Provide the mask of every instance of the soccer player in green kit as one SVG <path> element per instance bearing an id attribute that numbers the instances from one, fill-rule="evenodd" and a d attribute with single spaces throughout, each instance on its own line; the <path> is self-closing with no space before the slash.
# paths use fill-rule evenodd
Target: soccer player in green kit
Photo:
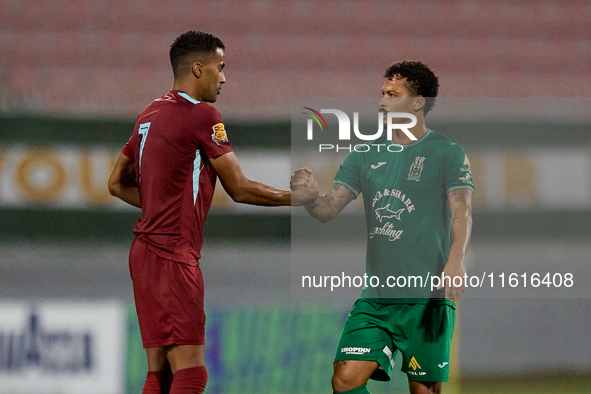
<path id="1" fill-rule="evenodd" d="M 384 149 L 350 153 L 337 171 L 333 184 L 325 195 L 317 197 L 305 206 L 309 214 L 320 222 L 330 221 L 352 200 L 363 194 L 368 233 L 367 240 L 367 275 L 378 276 L 383 284 L 387 276 L 430 276 L 465 277 L 464 262 L 470 238 L 472 224 L 471 213 L 472 177 L 468 159 L 462 147 L 440 134 L 427 128 L 424 119 L 434 105 L 439 86 L 437 76 L 421 62 L 404 61 L 392 65 L 386 70 L 380 105 L 381 112 L 406 112 L 416 116 L 417 124 L 409 130 L 416 139 L 412 139 L 401 130 L 393 130 L 391 142 L 385 134 L 373 144 L 399 144 L 403 149 Z M 403 357 L 402 372 L 407 373 L 411 394 L 441 393 L 441 382 L 448 381 L 450 348 L 455 320 L 455 303 L 464 291 L 466 284 L 444 280 L 441 286 L 432 292 L 430 288 L 397 289 L 377 287 L 365 287 L 343 326 L 335 359 L 332 385 L 334 393 L 368 393 L 366 386 L 369 379 L 390 380 L 395 353 L 399 350 Z M 301 187 L 318 188 L 311 168 L 302 168 L 292 176 L 292 190 Z"/>

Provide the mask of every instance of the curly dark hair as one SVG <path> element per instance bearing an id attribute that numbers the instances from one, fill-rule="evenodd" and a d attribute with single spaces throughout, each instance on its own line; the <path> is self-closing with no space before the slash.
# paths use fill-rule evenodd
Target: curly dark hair
<path id="1" fill-rule="evenodd" d="M 438 78 L 426 65 L 418 61 L 409 61 L 406 60 L 392 64 L 386 71 L 384 77 L 390 80 L 397 78 L 406 78 L 405 85 L 413 94 L 419 95 L 425 97 L 425 103 L 424 114 L 426 115 L 433 107 L 435 103 L 435 97 L 437 96 L 439 87 Z"/>
<path id="2" fill-rule="evenodd" d="M 187 31 L 176 38 L 172 45 L 171 44 L 169 55 L 175 79 L 180 76 L 179 66 L 185 59 L 187 55 L 198 54 L 213 54 L 219 48 L 225 51 L 225 47 L 223 43 L 219 38 L 207 33 L 199 31 Z"/>

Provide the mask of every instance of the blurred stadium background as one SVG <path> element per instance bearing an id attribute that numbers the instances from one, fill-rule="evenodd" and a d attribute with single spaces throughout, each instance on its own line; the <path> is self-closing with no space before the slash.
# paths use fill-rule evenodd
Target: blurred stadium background
<path id="1" fill-rule="evenodd" d="M 591 114 L 588 97 L 591 86 L 591 3 L 587 1 L 429 1 L 47 0 L 0 0 L 0 393 L 89 393 L 112 394 L 141 392 L 146 367 L 134 309 L 126 258 L 139 212 L 109 197 L 105 184 L 115 159 L 132 131 L 135 117 L 152 100 L 167 92 L 173 82 L 167 54 L 170 43 L 184 30 L 199 29 L 218 35 L 226 44 L 226 82 L 216 106 L 224 118 L 231 142 L 247 176 L 286 189 L 290 173 L 290 97 L 378 96 L 385 68 L 397 59 L 421 59 L 440 75 L 441 97 L 481 97 L 544 98 L 538 108 L 551 114 L 545 117 L 499 116 L 498 107 L 491 107 L 489 116 L 461 120 L 435 116 L 429 126 L 463 145 L 471 158 L 476 186 L 473 239 L 468 263 L 498 271 L 525 267 L 563 272 L 572 264 L 588 265 L 591 230 Z M 330 393 L 331 364 L 340 327 L 354 299 L 324 301 L 292 299 L 290 271 L 290 209 L 255 209 L 236 205 L 219 189 L 208 221 L 202 264 L 206 287 L 209 393 Z M 589 299 L 466 299 L 461 302 L 452 382 L 443 387 L 446 393 L 584 393 L 591 382 L 591 303 Z M 399 372 L 391 383 L 371 385 L 372 392 L 405 392 L 405 378 Z M 318 171 L 323 185 L 328 185 L 334 172 L 329 168 Z M 363 248 L 362 243 L 341 248 L 343 258 Z"/>

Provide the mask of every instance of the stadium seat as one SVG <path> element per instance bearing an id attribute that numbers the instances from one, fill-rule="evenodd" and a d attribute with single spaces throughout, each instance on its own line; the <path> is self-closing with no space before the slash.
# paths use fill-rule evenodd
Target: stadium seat
<path id="1" fill-rule="evenodd" d="M 59 103 L 60 112 L 70 104 L 73 112 L 84 110 L 106 113 L 111 110 L 130 115 L 170 86 L 169 64 L 166 54 L 173 39 L 183 30 L 198 29 L 215 33 L 226 43 L 228 85 L 224 87 L 225 100 L 242 105 L 241 99 L 233 96 L 262 89 L 265 94 L 253 94 L 251 110 L 270 117 L 287 104 L 289 95 L 346 95 L 353 91 L 360 95 L 373 95 L 384 69 L 392 62 L 404 59 L 420 59 L 441 75 L 442 91 L 447 95 L 565 95 L 572 90 L 586 96 L 586 78 L 591 72 L 588 54 L 591 47 L 591 6 L 584 1 L 536 0 L 505 0 L 480 2 L 457 0 L 442 4 L 424 0 L 338 2 L 329 0 L 311 1 L 268 1 L 246 2 L 237 0 L 175 1 L 168 2 L 127 0 L 21 0 L 0 2 L 0 68 L 4 70 L 11 94 L 13 89 L 30 97 L 27 105 L 48 106 L 39 97 L 61 97 L 69 104 Z M 65 96 L 65 87 L 70 85 L 64 70 L 74 73 L 73 79 L 97 91 L 97 96 L 85 96 L 85 106 Z M 24 75 L 32 75 L 33 81 L 44 81 L 35 87 Z M 129 102 L 117 99 L 126 90 Z"/>

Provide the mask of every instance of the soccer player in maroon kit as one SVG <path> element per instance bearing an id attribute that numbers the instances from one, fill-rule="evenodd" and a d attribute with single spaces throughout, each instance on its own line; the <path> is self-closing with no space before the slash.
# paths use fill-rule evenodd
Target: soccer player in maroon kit
<path id="1" fill-rule="evenodd" d="M 215 102 L 224 81 L 224 45 L 220 39 L 207 33 L 190 31 L 179 36 L 171 46 L 170 56 L 174 77 L 173 89 L 149 105 L 138 117 L 132 136 L 122 150 L 109 181 L 111 194 L 130 204 L 142 208 L 142 217 L 134 226 L 135 239 L 130 250 L 129 264 L 142 339 L 148 361 L 148 373 L 142 394 L 175 394 L 202 393 L 208 380 L 205 364 L 205 315 L 203 311 L 203 281 L 199 264 L 203 225 L 210 207 L 217 176 L 233 201 L 264 206 L 298 205 L 316 196 L 304 194 L 310 189 L 293 192 L 277 189 L 246 179 L 232 150 L 219 112 L 207 103 Z"/>

